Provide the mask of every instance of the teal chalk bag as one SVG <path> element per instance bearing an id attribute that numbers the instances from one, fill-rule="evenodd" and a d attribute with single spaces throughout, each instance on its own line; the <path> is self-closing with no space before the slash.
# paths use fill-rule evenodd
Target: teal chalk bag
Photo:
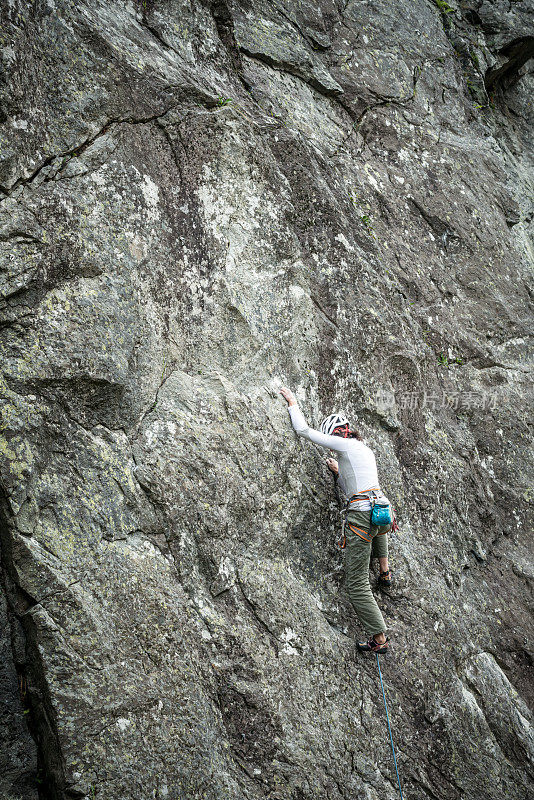
<path id="1" fill-rule="evenodd" d="M 372 525 L 379 526 L 390 524 L 393 522 L 393 516 L 390 502 L 383 494 L 380 498 L 371 497 L 369 498 L 372 506 L 371 516 L 370 521 Z"/>

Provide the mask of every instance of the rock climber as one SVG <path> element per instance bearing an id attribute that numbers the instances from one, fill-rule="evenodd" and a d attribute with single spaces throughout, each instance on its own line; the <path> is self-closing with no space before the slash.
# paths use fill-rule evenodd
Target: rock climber
<path id="1" fill-rule="evenodd" d="M 387 533 L 391 528 L 391 524 L 379 526 L 371 525 L 371 504 L 368 495 L 371 490 L 380 491 L 375 457 L 371 449 L 365 445 L 359 432 L 350 429 L 349 420 L 335 412 L 323 420 L 320 431 L 312 429 L 307 424 L 294 395 L 288 388 L 282 387 L 279 391 L 286 400 L 293 428 L 297 434 L 325 448 L 335 451 L 339 454 L 339 463 L 332 457 L 325 461 L 348 500 L 348 508 L 345 525 L 346 537 L 345 576 L 348 596 L 369 639 L 357 644 L 359 651 L 371 651 L 378 654 L 387 652 L 389 639 L 386 635 L 386 624 L 372 593 L 369 581 L 369 567 L 371 557 L 378 557 L 380 566 L 379 585 L 388 589 L 391 585 L 392 579 L 388 561 L 388 548 Z"/>

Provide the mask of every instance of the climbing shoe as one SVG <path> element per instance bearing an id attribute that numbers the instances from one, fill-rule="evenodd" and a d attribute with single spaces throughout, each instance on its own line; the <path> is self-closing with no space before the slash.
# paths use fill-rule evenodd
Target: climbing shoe
<path id="1" fill-rule="evenodd" d="M 357 642 L 357 647 L 360 652 L 373 652 L 379 654 L 387 653 L 388 649 L 389 637 L 386 637 L 386 641 L 383 643 L 379 643 L 375 640 L 373 635 L 368 641 L 362 642 Z"/>
<path id="2" fill-rule="evenodd" d="M 392 577 L 391 570 L 387 570 L 386 572 L 381 572 L 378 579 L 378 583 L 381 588 L 390 588 L 392 584 Z"/>

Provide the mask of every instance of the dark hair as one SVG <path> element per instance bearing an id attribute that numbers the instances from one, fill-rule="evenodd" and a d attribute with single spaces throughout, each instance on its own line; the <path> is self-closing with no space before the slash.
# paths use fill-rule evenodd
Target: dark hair
<path id="1" fill-rule="evenodd" d="M 363 437 L 359 430 L 349 430 L 348 424 L 336 427 L 332 432 L 332 435 L 339 436 L 345 438 L 354 438 L 360 441 L 363 441 Z"/>

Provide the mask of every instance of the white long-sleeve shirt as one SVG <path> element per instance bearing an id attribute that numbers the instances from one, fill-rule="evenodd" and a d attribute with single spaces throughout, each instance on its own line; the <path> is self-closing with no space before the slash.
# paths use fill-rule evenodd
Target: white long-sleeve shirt
<path id="1" fill-rule="evenodd" d="M 379 489 L 377 469 L 375 457 L 371 449 L 362 442 L 355 438 L 346 438 L 325 434 L 309 427 L 298 405 L 291 405 L 288 409 L 293 427 L 297 434 L 323 447 L 336 451 L 338 455 L 338 482 L 342 490 L 348 498 L 363 491 L 371 489 Z M 367 499 L 354 502 L 351 506 L 354 510 L 371 510 L 371 504 Z"/>

